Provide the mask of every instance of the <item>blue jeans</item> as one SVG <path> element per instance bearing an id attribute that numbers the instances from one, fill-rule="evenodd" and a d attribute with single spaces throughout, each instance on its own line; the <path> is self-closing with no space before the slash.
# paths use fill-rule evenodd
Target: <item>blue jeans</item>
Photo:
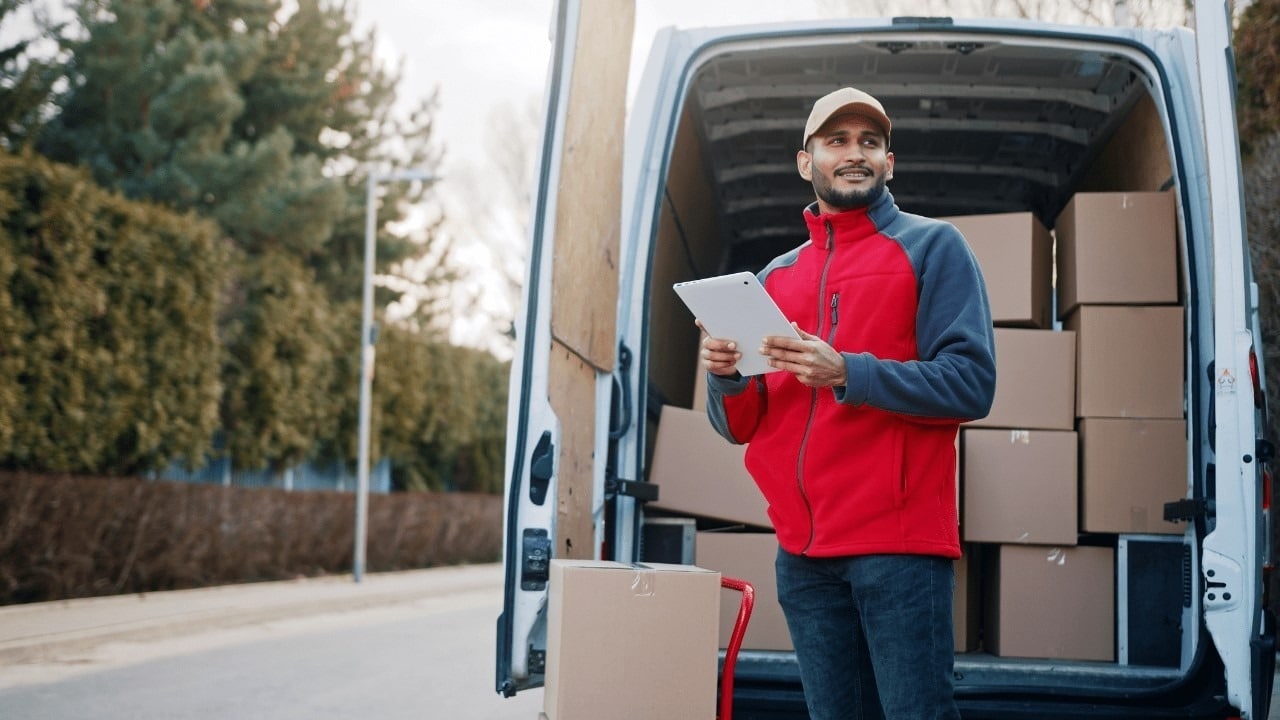
<path id="1" fill-rule="evenodd" d="M 827 558 L 796 556 L 779 549 L 776 565 L 778 595 L 792 637 L 811 720 L 959 720 L 953 693 L 953 564 L 950 559 L 930 556 L 886 555 Z"/>

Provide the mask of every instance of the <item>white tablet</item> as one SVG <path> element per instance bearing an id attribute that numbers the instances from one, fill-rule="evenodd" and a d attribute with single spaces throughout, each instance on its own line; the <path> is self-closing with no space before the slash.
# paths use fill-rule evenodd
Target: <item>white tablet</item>
<path id="1" fill-rule="evenodd" d="M 737 366 L 738 371 L 744 376 L 756 375 L 777 370 L 768 365 L 766 358 L 757 353 L 761 340 L 767 336 L 785 336 L 800 339 L 798 334 L 753 273 L 740 272 L 674 284 L 673 288 L 711 336 L 736 342 L 742 356 Z"/>

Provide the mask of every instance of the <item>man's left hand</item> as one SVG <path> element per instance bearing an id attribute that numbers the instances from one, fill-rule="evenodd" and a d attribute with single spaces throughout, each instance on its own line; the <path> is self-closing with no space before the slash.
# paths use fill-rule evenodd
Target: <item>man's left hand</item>
<path id="1" fill-rule="evenodd" d="M 759 350 L 760 354 L 768 358 L 772 367 L 790 372 L 805 386 L 817 388 L 822 387 L 842 386 L 846 384 L 846 368 L 843 356 L 823 340 L 802 330 L 793 322 L 793 326 L 802 338 L 798 339 L 779 336 L 765 337 Z"/>

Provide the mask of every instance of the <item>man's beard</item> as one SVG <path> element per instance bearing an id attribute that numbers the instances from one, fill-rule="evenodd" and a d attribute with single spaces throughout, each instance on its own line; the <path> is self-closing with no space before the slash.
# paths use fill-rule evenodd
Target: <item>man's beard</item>
<path id="1" fill-rule="evenodd" d="M 843 210 L 867 207 L 880 197 L 885 191 L 887 179 L 883 174 L 878 176 L 873 187 L 865 190 L 856 190 L 840 191 L 836 190 L 830 180 L 821 174 L 815 173 L 812 182 L 816 195 L 828 205 Z"/>

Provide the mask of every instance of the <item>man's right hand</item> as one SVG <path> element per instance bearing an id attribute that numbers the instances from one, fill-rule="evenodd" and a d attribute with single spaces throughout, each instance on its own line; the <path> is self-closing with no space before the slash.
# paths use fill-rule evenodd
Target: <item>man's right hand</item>
<path id="1" fill-rule="evenodd" d="M 715 375 L 724 376 L 729 376 L 737 373 L 736 363 L 741 359 L 741 353 L 734 342 L 726 340 L 710 337 L 706 332 L 700 321 L 695 321 L 698 327 L 703 330 L 704 334 L 701 344 L 700 355 L 701 362 L 704 368 Z"/>

